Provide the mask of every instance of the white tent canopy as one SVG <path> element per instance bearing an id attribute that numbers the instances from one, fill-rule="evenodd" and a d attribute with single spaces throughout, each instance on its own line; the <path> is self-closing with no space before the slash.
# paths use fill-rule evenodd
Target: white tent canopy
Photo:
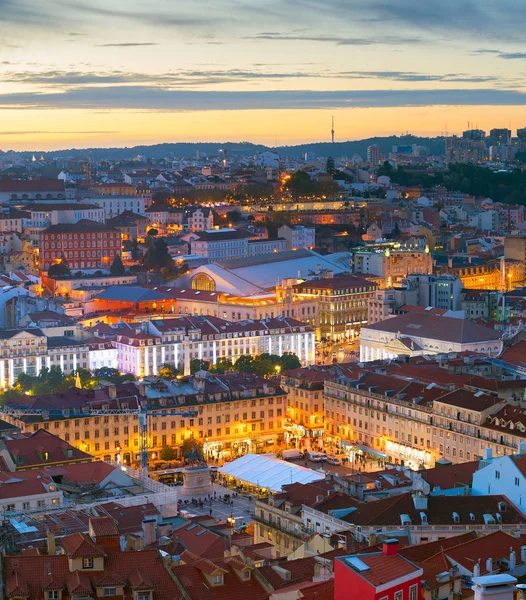
<path id="1" fill-rule="evenodd" d="M 230 476 L 240 481 L 278 493 L 282 491 L 282 486 L 293 483 L 309 483 L 325 479 L 325 474 L 265 455 L 247 454 L 219 468 L 219 472 L 226 476 Z"/>

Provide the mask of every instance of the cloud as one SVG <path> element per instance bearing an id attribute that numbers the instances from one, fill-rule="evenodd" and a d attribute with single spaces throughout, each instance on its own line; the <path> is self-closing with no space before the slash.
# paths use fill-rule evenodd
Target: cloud
<path id="1" fill-rule="evenodd" d="M 277 80 L 296 79 L 314 77 L 326 77 L 323 73 L 315 72 L 297 71 L 281 73 L 274 71 L 266 71 L 231 69 L 223 71 L 213 70 L 198 70 L 194 69 L 154 74 L 120 71 L 101 72 L 48 70 L 40 71 L 14 71 L 6 73 L 0 75 L 0 81 L 35 85 L 58 86 L 65 88 L 101 84 L 109 85 L 136 84 L 143 84 L 148 83 L 166 88 L 210 85 L 228 83 L 235 83 L 254 80 Z"/>
<path id="2" fill-rule="evenodd" d="M 156 46 L 160 45 L 158 43 L 148 42 L 128 42 L 126 43 L 112 43 L 100 44 L 96 46 L 99 47 L 131 47 L 152 46 Z"/>
<path id="3" fill-rule="evenodd" d="M 414 44 L 422 43 L 422 39 L 414 37 L 406 37 L 388 36 L 368 38 L 352 37 L 345 37 L 330 35 L 295 35 L 283 33 L 270 33 L 260 33 L 253 36 L 246 36 L 242 39 L 251 40 L 294 41 L 332 43 L 341 46 L 362 46 Z"/>
<path id="4" fill-rule="evenodd" d="M 389 80 L 405 82 L 432 82 L 436 81 L 445 82 L 468 83 L 479 83 L 496 82 L 500 79 L 496 76 L 473 76 L 466 74 L 446 74 L 442 75 L 400 71 L 348 71 L 350 72 L 341 73 L 339 77 L 347 77 L 357 79 L 366 79 Z"/>
<path id="5" fill-rule="evenodd" d="M 526 92 L 506 89 L 486 89 L 370 90 L 348 91 L 281 90 L 231 92 L 223 91 L 169 90 L 146 86 L 89 87 L 69 90 L 59 93 L 14 93 L 0 95 L 0 107 L 12 108 L 105 110 L 178 111 L 300 109 L 327 109 L 360 107 L 364 108 L 383 107 L 410 107 L 443 105 L 450 106 L 469 106 L 480 105 L 503 106 L 526 106 Z"/>
<path id="6" fill-rule="evenodd" d="M 483 48 L 475 50 L 474 54 L 480 54 L 484 55 L 488 54 L 497 56 L 499 58 L 507 60 L 522 60 L 526 59 L 526 52 L 509 52 L 492 49 Z"/>
<path id="7" fill-rule="evenodd" d="M 118 70 L 106 72 L 49 70 L 37 71 L 12 71 L 0 75 L 0 81 L 36 85 L 58 87 L 62 89 L 94 85 L 134 85 L 151 84 L 165 89 L 194 87 L 233 83 L 244 83 L 252 81 L 277 81 L 311 79 L 385 80 L 403 82 L 483 83 L 508 84 L 515 80 L 510 78 L 504 79 L 494 75 L 470 75 L 462 73 L 432 74 L 418 72 L 389 70 L 383 71 L 333 71 L 321 69 L 296 69 L 283 72 L 261 68 L 266 65 L 250 70 L 236 69 L 222 70 L 203 69 L 181 70 L 154 74 Z M 270 67 L 283 65 L 267 65 Z"/>
<path id="8" fill-rule="evenodd" d="M 96 131 L 92 130 L 86 131 L 46 131 L 42 130 L 28 131 L 0 131 L 0 136 L 16 136 L 35 135 L 39 134 L 52 135 L 60 135 L 69 134 L 73 135 L 100 134 L 115 134 L 120 132 L 116 130 L 112 131 L 111 130 L 105 131 Z"/>

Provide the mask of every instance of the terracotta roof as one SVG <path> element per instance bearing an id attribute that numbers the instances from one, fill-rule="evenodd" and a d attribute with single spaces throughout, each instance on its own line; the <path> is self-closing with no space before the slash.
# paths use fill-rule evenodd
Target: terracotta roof
<path id="1" fill-rule="evenodd" d="M 11 192 L 15 193 L 32 192 L 64 192 L 65 188 L 63 181 L 55 179 L 14 180 L 9 179 L 0 179 L 0 192 Z"/>
<path id="2" fill-rule="evenodd" d="M 457 546 L 465 542 L 470 541 L 476 538 L 476 532 L 470 531 L 457 536 L 455 536 L 432 542 L 425 543 L 412 546 L 407 546 L 400 548 L 399 553 L 403 555 L 410 560 L 415 561 L 424 561 L 433 556 L 438 552 L 442 550 L 446 550 L 451 547 Z"/>
<path id="3" fill-rule="evenodd" d="M 96 518 L 90 519 L 90 530 L 95 537 L 96 538 L 104 537 L 109 536 L 117 536 L 121 534 L 113 518 L 109 517 L 98 517 Z"/>
<path id="4" fill-rule="evenodd" d="M 222 558 L 229 545 L 229 540 L 225 537 L 214 532 L 209 529 L 190 521 L 188 521 L 181 526 L 175 529 L 171 537 L 173 541 L 181 543 L 185 549 L 195 554 L 204 558 L 211 559 Z"/>
<path id="5" fill-rule="evenodd" d="M 526 536 L 514 537 L 502 531 L 496 531 L 480 537 L 467 541 L 456 546 L 443 550 L 444 554 L 450 562 L 450 565 L 459 564 L 465 569 L 472 573 L 474 565 L 480 560 L 480 575 L 487 574 L 486 561 L 488 558 L 492 558 L 494 563 L 499 560 L 504 559 L 509 559 L 511 548 L 516 552 L 516 557 L 517 565 L 524 564 L 521 559 L 521 547 L 525 545 L 526 541 Z"/>
<path id="6" fill-rule="evenodd" d="M 347 515 L 340 517 L 343 521 L 362 526 L 374 526 L 401 525 L 401 515 L 408 515 L 412 523 L 417 524 L 421 523 L 421 512 L 426 513 L 428 525 L 445 524 L 455 525 L 453 513 L 458 514 L 461 525 L 478 524 L 485 524 L 484 515 L 489 514 L 494 516 L 496 512 L 500 513 L 504 524 L 526 523 L 526 517 L 517 509 L 502 495 L 480 496 L 428 496 L 427 501 L 427 509 L 415 509 L 412 495 L 408 492 L 366 503 L 360 503 L 349 496 L 346 503 L 342 501 L 341 493 L 334 494 L 335 498 L 334 508 L 340 508 L 351 507 L 356 509 Z M 318 504 L 316 508 L 326 513 L 334 509 L 329 497 L 322 503 Z M 507 506 L 505 511 L 499 510 L 499 505 L 502 501 Z"/>
<path id="7" fill-rule="evenodd" d="M 431 490 L 438 487 L 442 490 L 449 489 L 462 485 L 466 485 L 471 486 L 473 473 L 477 471 L 479 465 L 478 461 L 464 462 L 466 463 L 455 464 L 448 466 L 436 467 L 431 469 L 427 469 L 421 472 L 422 478 L 429 483 Z"/>
<path id="8" fill-rule="evenodd" d="M 354 570 L 349 564 L 345 562 L 345 557 L 341 557 L 336 559 L 350 569 L 358 576 L 366 580 L 373 586 L 378 587 L 385 584 L 402 577 L 406 577 L 412 574 L 416 577 L 421 573 L 420 568 L 406 558 L 398 554 L 387 556 L 380 552 L 372 554 L 359 554 L 354 556 L 370 568 L 363 571 Z"/>
<path id="9" fill-rule="evenodd" d="M 502 354 L 501 359 L 507 362 L 518 366 L 522 365 L 524 366 L 526 362 L 526 340 L 521 340 L 509 348 Z"/>
<path id="10" fill-rule="evenodd" d="M 434 401 L 454 406 L 458 408 L 462 408 L 467 410 L 482 411 L 504 402 L 503 399 L 485 394 L 486 393 L 475 392 L 465 389 L 457 389 L 439 397 Z"/>
<path id="11" fill-rule="evenodd" d="M 88 557 L 96 557 L 105 556 L 105 552 L 95 544 L 91 538 L 86 534 L 79 533 L 75 533 L 62 538 L 61 543 L 62 547 L 69 558 Z"/>
<path id="12" fill-rule="evenodd" d="M 62 439 L 43 429 L 39 429 L 35 432 L 29 433 L 12 434 L 11 438 L 2 440 L 8 451 L 15 458 L 14 462 L 20 467 L 24 468 L 43 465 L 49 463 L 64 463 L 82 460 L 91 461 L 92 457 L 88 454 L 62 440 Z M 49 456 L 47 460 L 43 456 L 43 452 L 48 452 Z"/>
<path id="13" fill-rule="evenodd" d="M 118 232 L 118 230 L 105 224 L 86 219 L 82 219 L 76 223 L 51 225 L 40 233 L 43 235 L 69 233 L 104 232 L 102 233 L 111 232 Z"/>

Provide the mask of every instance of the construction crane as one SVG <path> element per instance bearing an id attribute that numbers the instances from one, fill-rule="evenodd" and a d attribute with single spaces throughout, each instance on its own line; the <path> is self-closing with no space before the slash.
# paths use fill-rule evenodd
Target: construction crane
<path id="1" fill-rule="evenodd" d="M 148 440 L 149 418 L 152 414 L 158 417 L 195 417 L 199 414 L 197 410 L 180 411 L 175 409 L 159 408 L 151 408 L 147 406 L 143 406 L 137 401 L 138 409 L 94 409 L 87 405 L 81 407 L 44 409 L 40 408 L 30 408 L 14 405 L 0 405 L 0 415 L 16 418 L 35 416 L 41 417 L 44 422 L 52 417 L 75 418 L 84 418 L 92 416 L 106 416 L 119 415 L 137 417 L 138 419 L 141 474 L 148 475 Z"/>

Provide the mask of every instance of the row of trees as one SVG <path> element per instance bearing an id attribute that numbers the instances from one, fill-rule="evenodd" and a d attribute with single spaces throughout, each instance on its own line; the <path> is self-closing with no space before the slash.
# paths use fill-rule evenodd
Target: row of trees
<path id="1" fill-rule="evenodd" d="M 480 197 L 490 197 L 496 202 L 502 202 L 513 204 L 526 205 L 526 171 L 515 169 L 498 172 L 471 164 L 450 164 L 447 172 L 443 173 L 430 174 L 425 172 L 408 172 L 402 167 L 395 170 L 387 160 L 378 170 L 378 175 L 388 175 L 394 183 L 405 186 L 420 186 L 428 188 L 438 185 L 443 185 L 450 191 L 456 191 Z"/>
<path id="2" fill-rule="evenodd" d="M 284 371 L 301 367 L 300 361 L 296 354 L 287 352 L 281 356 L 274 354 L 263 353 L 254 357 L 247 355 L 242 355 L 234 363 L 230 358 L 222 357 L 218 358 L 216 364 L 213 364 L 208 361 L 197 359 L 190 360 L 190 369 L 192 375 L 201 370 L 208 371 L 215 374 L 222 374 L 228 371 L 235 371 L 241 373 L 250 373 L 264 377 L 269 377 Z M 183 375 L 173 364 L 165 363 L 159 368 L 158 377 L 172 382 Z"/>
<path id="3" fill-rule="evenodd" d="M 92 389 L 102 382 L 107 382 L 117 384 L 136 380 L 133 374 L 123 374 L 116 369 L 105 367 L 92 371 L 82 368 L 69 374 L 64 373 L 58 366 L 54 365 L 49 368 L 43 366 L 38 375 L 31 375 L 24 373 L 19 374 L 11 388 L 5 391 L 1 397 L 2 401 L 8 401 L 22 394 L 38 395 L 55 393 L 73 386 L 77 383 L 77 379 L 80 379 L 80 383 L 83 388 Z"/>

